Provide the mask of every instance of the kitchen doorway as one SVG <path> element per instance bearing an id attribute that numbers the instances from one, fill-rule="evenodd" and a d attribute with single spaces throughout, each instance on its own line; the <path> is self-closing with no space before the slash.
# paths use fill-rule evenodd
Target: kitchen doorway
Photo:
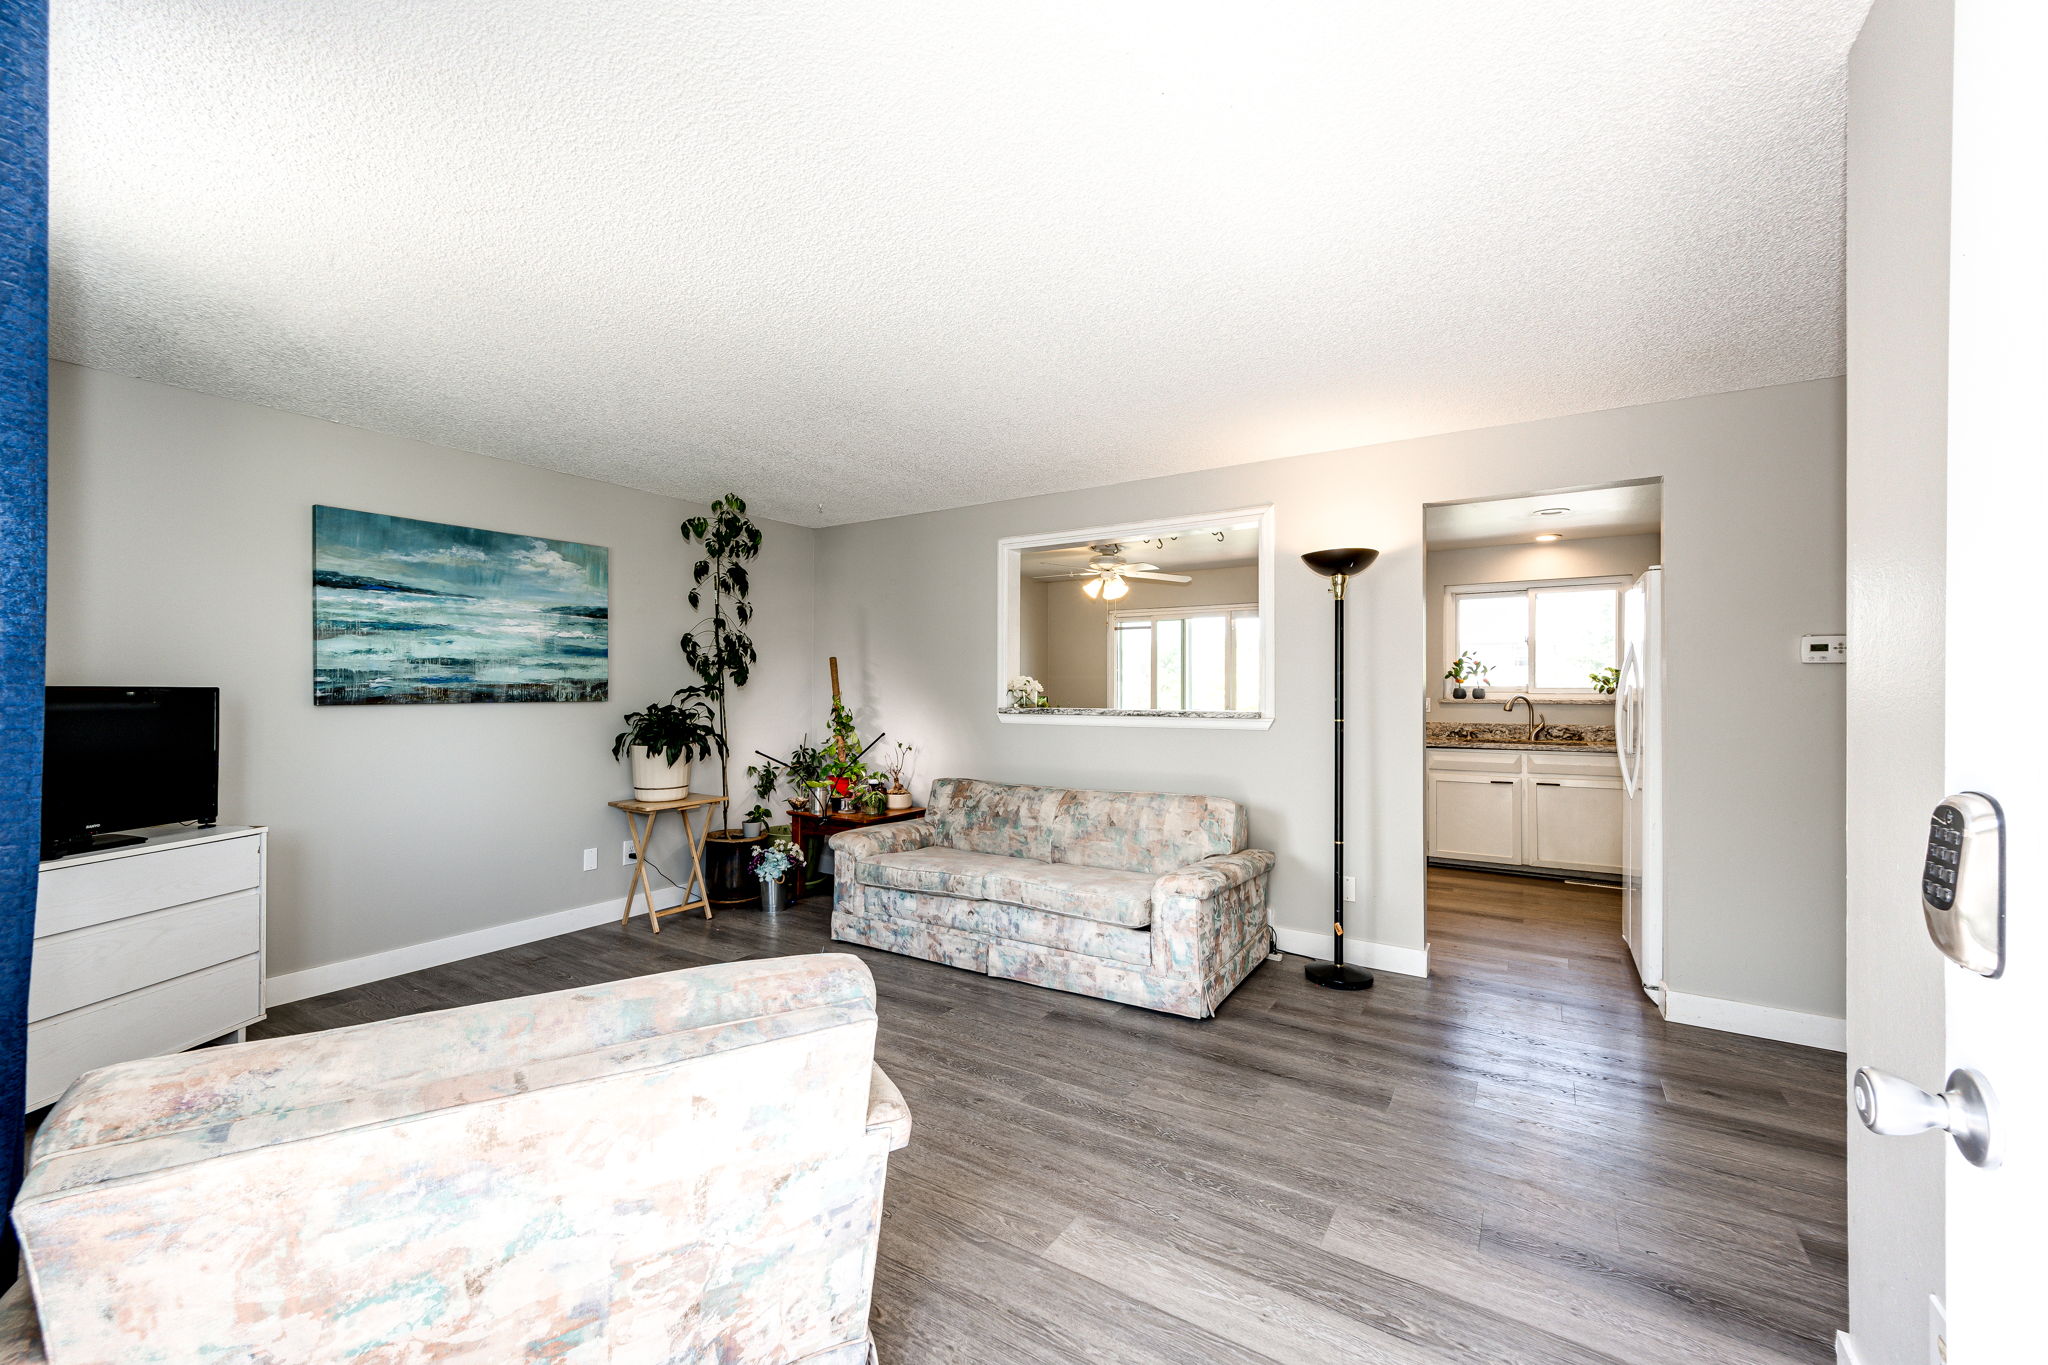
<path id="1" fill-rule="evenodd" d="M 1663 982 L 1661 743 L 1662 709 L 1662 484 L 1649 481 L 1428 505 L 1425 509 L 1426 674 L 1423 736 L 1427 919 L 1433 972 L 1523 980 L 1532 989 L 1629 1001 L 1660 998 Z"/>

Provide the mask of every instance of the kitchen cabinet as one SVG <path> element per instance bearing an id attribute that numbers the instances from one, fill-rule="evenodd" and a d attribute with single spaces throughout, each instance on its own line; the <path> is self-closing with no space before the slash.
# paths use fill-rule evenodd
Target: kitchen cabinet
<path id="1" fill-rule="evenodd" d="M 1460 862 L 1609 873 L 1622 871 L 1623 801 L 1618 762 L 1612 753 L 1559 750 L 1489 750 L 1445 748 L 1427 750 L 1425 819 L 1428 857 Z"/>

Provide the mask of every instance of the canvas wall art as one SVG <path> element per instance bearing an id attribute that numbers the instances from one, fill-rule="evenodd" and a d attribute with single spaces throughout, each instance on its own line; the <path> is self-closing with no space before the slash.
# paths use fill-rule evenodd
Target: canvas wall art
<path id="1" fill-rule="evenodd" d="M 314 701 L 321 705 L 606 700 L 608 693 L 608 550 L 602 547 L 323 506 L 313 508 Z"/>

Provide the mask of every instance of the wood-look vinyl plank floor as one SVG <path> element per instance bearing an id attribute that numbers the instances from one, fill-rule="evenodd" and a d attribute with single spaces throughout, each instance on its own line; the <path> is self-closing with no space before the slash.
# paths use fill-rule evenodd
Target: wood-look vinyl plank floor
<path id="1" fill-rule="evenodd" d="M 822 896 L 773 918 L 749 911 L 669 921 L 657 940 L 644 925 L 596 928 L 277 1008 L 252 1036 L 289 1034 L 697 965 L 813 951 L 853 951 L 874 969 L 881 1007 L 877 1054 L 914 1111 L 913 1144 L 892 1158 L 871 1321 L 886 1365 L 928 1362 L 1276 1365 L 1379 1361 L 1387 1365 L 1615 1365 L 1646 1360 L 1753 1365 L 1832 1361 L 1831 1332 L 1846 1320 L 1842 1068 L 1833 1054 L 1664 1023 L 1634 984 L 1612 889 L 1434 868 L 1429 877 L 1433 977 L 1382 976 L 1368 993 L 1323 992 L 1303 981 L 1298 958 L 1262 965 L 1210 1021 L 1187 1021 L 830 942 Z"/>

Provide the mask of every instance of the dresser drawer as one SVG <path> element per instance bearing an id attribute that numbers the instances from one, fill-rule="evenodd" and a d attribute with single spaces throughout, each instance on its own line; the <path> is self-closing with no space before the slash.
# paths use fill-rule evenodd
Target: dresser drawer
<path id="1" fill-rule="evenodd" d="M 28 1028 L 27 1102 L 30 1109 L 53 1102 L 81 1073 L 121 1061 L 176 1052 L 230 1032 L 261 1017 L 261 958 L 253 955 L 34 1023 Z"/>
<path id="2" fill-rule="evenodd" d="M 29 996 L 29 1021 L 35 1022 L 257 952 L 261 946 L 261 897 L 254 888 L 212 900 L 152 912 L 39 939 L 35 944 Z"/>
<path id="3" fill-rule="evenodd" d="M 75 866 L 50 868 L 40 873 L 35 933 L 38 938 L 169 907 L 227 895 L 258 886 L 260 876 L 259 837 L 252 836 L 157 850 Z"/>

